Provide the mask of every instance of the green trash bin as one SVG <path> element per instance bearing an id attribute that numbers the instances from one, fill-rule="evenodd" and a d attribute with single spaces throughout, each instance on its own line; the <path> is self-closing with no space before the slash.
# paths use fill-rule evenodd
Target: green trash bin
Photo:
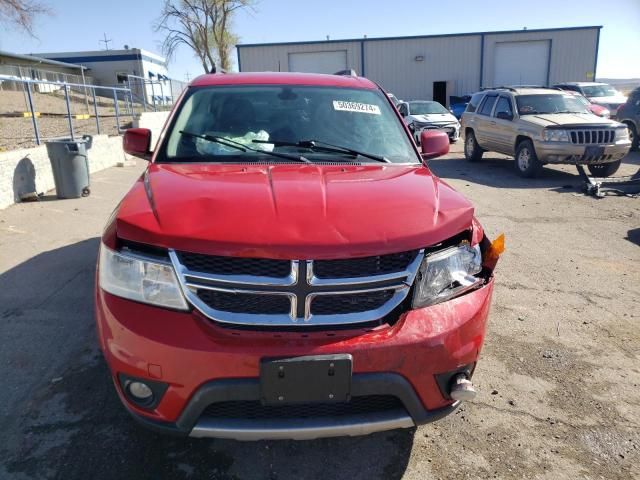
<path id="1" fill-rule="evenodd" d="M 52 139 L 46 142 L 46 146 L 52 169 L 56 191 L 57 198 L 76 198 L 90 195 L 90 185 L 88 155 L 88 151 L 92 145 L 92 136 L 85 135 L 80 139 L 73 140 L 69 138 Z"/>

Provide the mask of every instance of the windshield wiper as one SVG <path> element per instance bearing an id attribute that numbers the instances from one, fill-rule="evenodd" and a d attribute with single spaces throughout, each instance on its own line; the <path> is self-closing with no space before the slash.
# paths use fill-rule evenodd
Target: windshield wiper
<path id="1" fill-rule="evenodd" d="M 273 156 L 304 163 L 312 163 L 311 161 L 302 156 L 293 155 L 263 150 L 250 147 L 239 142 L 234 141 L 227 138 L 213 135 L 203 134 L 198 134 L 182 130 L 179 133 L 188 137 L 197 138 L 216 143 L 245 152 L 249 151 Z"/>
<path id="2" fill-rule="evenodd" d="M 369 158 L 379 162 L 387 163 L 391 163 L 391 161 L 382 156 L 356 150 L 346 147 L 336 145 L 316 140 L 302 140 L 298 142 L 293 142 L 273 140 L 253 140 L 253 143 L 266 144 L 272 144 L 276 147 L 285 146 L 305 148 L 311 150 L 317 150 L 326 152 L 341 153 L 346 153 L 355 156 L 361 156 Z"/>

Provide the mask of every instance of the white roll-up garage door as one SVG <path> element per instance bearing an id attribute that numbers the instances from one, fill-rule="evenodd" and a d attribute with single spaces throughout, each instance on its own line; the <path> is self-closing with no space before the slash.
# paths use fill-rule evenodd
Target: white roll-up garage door
<path id="1" fill-rule="evenodd" d="M 345 49 L 338 51 L 305 52 L 295 53 L 289 53 L 288 64 L 289 62 L 289 71 L 294 72 L 319 73 L 332 74 L 347 68 L 347 53 Z"/>
<path id="2" fill-rule="evenodd" d="M 537 41 L 501 42 L 495 44 L 494 86 L 525 85 L 546 85 L 548 76 L 548 68 L 550 49 L 550 40 Z"/>

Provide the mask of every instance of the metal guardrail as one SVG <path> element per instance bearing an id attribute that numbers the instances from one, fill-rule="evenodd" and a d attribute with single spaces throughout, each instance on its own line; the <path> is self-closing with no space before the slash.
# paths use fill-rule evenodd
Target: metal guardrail
<path id="1" fill-rule="evenodd" d="M 32 85 L 46 84 L 53 85 L 63 89 L 64 93 L 70 137 L 75 141 L 75 134 L 73 125 L 69 92 L 70 88 L 80 88 L 90 90 L 93 98 L 94 113 L 96 121 L 96 126 L 98 134 L 100 134 L 100 123 L 97 100 L 96 99 L 96 90 L 106 90 L 111 92 L 114 102 L 114 108 L 118 133 L 122 133 L 119 125 L 120 115 L 118 96 L 118 92 L 123 92 L 124 99 L 128 106 L 129 113 L 133 119 L 135 114 L 132 105 L 131 92 L 128 88 L 108 87 L 86 84 L 81 84 L 43 80 L 23 79 L 5 75 L 0 75 L 0 81 L 10 81 L 23 84 L 27 95 L 27 101 L 34 130 L 35 138 L 37 146 L 41 144 L 41 139 L 36 112 L 35 111 L 32 90 Z"/>
<path id="2" fill-rule="evenodd" d="M 0 82 L 12 82 L 16 84 L 22 84 L 25 94 L 25 99 L 32 122 L 36 144 L 41 145 L 42 141 L 41 134 L 38 124 L 38 115 L 34 102 L 34 90 L 38 89 L 37 85 L 49 85 L 51 90 L 63 90 L 70 137 L 75 141 L 75 136 L 70 96 L 70 91 L 80 92 L 84 91 L 88 114 L 89 108 L 88 94 L 92 97 L 97 133 L 100 134 L 100 123 L 97 96 L 104 98 L 112 96 L 117 130 L 121 134 L 120 118 L 124 116 L 131 116 L 132 121 L 135 117 L 135 105 L 140 106 L 142 111 L 152 110 L 157 111 L 159 107 L 169 107 L 175 102 L 173 87 L 169 78 L 169 96 L 165 96 L 162 82 L 154 81 L 132 75 L 128 75 L 127 82 L 128 87 L 110 86 L 104 86 L 82 83 L 76 83 L 53 80 L 43 80 L 0 74 Z M 136 99 L 133 92 L 134 82 L 139 82 L 143 88 L 140 98 Z M 147 85 L 151 85 L 151 103 L 147 99 Z M 160 90 L 160 96 L 155 95 L 155 84 L 159 84 Z M 125 113 L 121 112 L 120 102 L 124 102 Z M 96 91 L 100 91 L 100 95 L 96 95 Z"/>

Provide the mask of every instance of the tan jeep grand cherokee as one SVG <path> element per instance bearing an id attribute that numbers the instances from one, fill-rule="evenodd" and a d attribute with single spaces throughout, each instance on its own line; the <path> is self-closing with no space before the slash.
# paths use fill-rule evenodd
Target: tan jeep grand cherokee
<path id="1" fill-rule="evenodd" d="M 611 175 L 617 171 L 623 158 L 629 151 L 631 144 L 627 127 L 623 124 L 591 114 L 575 97 L 560 90 L 541 88 L 525 88 L 499 87 L 474 94 L 462 117 L 462 131 L 465 138 L 464 148 L 465 156 L 469 161 L 479 161 L 485 151 L 493 151 L 514 156 L 516 169 L 524 177 L 534 177 L 544 164 L 586 164 L 592 175 L 602 177 Z"/>

